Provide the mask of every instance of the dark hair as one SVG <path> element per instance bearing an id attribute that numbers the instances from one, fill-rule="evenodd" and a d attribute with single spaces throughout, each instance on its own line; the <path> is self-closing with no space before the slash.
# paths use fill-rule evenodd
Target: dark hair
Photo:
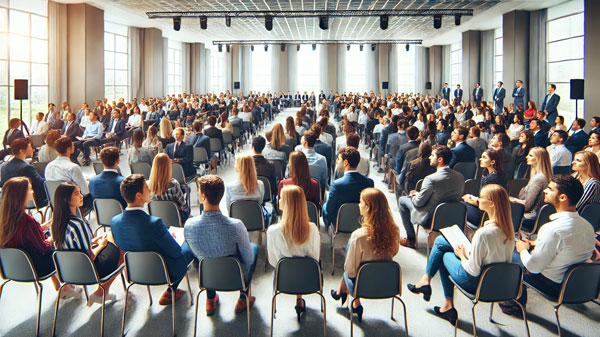
<path id="1" fill-rule="evenodd" d="M 406 128 L 406 133 L 409 140 L 415 140 L 417 139 L 419 135 L 419 129 L 413 126 L 410 126 L 407 130 Z"/>
<path id="2" fill-rule="evenodd" d="M 439 118 L 438 123 L 441 123 L 442 127 L 443 125 L 444 131 L 448 126 L 448 122 L 444 119 L 440 119 Z"/>
<path id="3" fill-rule="evenodd" d="M 260 136 L 253 137 L 252 142 L 252 146 L 253 148 L 256 153 L 261 153 L 265 147 L 266 146 L 266 142 L 265 138 L 259 135 Z"/>
<path id="4" fill-rule="evenodd" d="M 53 215 L 51 225 L 51 232 L 54 243 L 58 249 L 62 249 L 66 248 L 65 242 L 66 236 L 66 232 L 70 218 L 72 217 L 70 206 L 70 201 L 74 192 L 76 185 L 71 183 L 62 183 L 56 188 L 54 196 L 54 200 Z"/>
<path id="5" fill-rule="evenodd" d="M 502 144 L 502 148 L 505 148 L 509 146 L 510 144 L 510 139 L 506 133 L 496 133 L 495 135 Z"/>
<path id="6" fill-rule="evenodd" d="M 481 131 L 477 126 L 473 126 L 469 129 L 476 137 L 480 137 L 481 133 Z"/>
<path id="7" fill-rule="evenodd" d="M 136 198 L 136 193 L 143 193 L 143 188 L 146 183 L 146 180 L 143 174 L 132 174 L 124 179 L 121 183 L 120 188 L 121 194 L 127 203 L 134 203 Z"/>
<path id="8" fill-rule="evenodd" d="M 289 175 L 295 185 L 300 186 L 304 191 L 305 196 L 307 196 L 310 189 L 311 181 L 310 170 L 307 159 L 304 153 L 300 151 L 294 151 L 290 153 L 289 160 Z"/>
<path id="9" fill-rule="evenodd" d="M 217 121 L 217 118 L 215 116 L 212 116 L 208 117 L 208 124 L 211 126 L 215 126 Z"/>
<path id="10" fill-rule="evenodd" d="M 120 153 L 118 149 L 114 146 L 110 146 L 105 148 L 101 150 L 100 155 L 101 160 L 104 166 L 107 167 L 113 167 L 119 158 Z M 142 134 L 143 136 L 143 131 Z"/>
<path id="11" fill-rule="evenodd" d="M 584 128 L 586 124 L 586 121 L 585 120 L 581 118 L 578 118 L 575 120 L 581 128 Z"/>
<path id="12" fill-rule="evenodd" d="M 307 131 L 305 131 L 303 136 L 305 141 L 308 143 L 308 147 L 313 148 L 317 140 L 317 138 L 314 132 L 315 131 L 309 130 Z"/>
<path id="13" fill-rule="evenodd" d="M 214 205 L 218 205 L 222 199 L 225 189 L 224 183 L 222 179 L 218 176 L 214 175 L 208 175 L 200 177 L 197 181 L 198 189 L 201 194 L 205 195 L 209 204 Z"/>
<path id="14" fill-rule="evenodd" d="M 596 116 L 595 116 L 590 119 L 594 120 L 597 124 L 600 124 L 600 117 Z"/>
<path id="15" fill-rule="evenodd" d="M 70 149 L 73 144 L 73 143 L 70 137 L 66 136 L 61 136 L 55 143 L 55 148 L 58 153 L 62 155 L 66 154 L 69 148 Z"/>
<path id="16" fill-rule="evenodd" d="M 451 149 L 449 147 L 441 145 L 438 145 L 433 148 L 433 152 L 435 152 L 436 156 L 443 159 L 444 165 L 448 165 L 452 159 L 453 154 Z"/>
<path id="17" fill-rule="evenodd" d="M 552 89 L 556 90 L 556 85 L 554 84 L 549 84 L 549 85 Z"/>
<path id="18" fill-rule="evenodd" d="M 562 141 L 563 143 L 567 141 L 568 137 L 568 135 L 566 131 L 560 130 L 555 130 L 554 133 L 559 135 L 559 137 Z"/>
<path id="19" fill-rule="evenodd" d="M 355 169 L 358 165 L 360 161 L 360 154 L 358 150 L 356 148 L 348 146 L 344 146 L 339 152 L 341 155 L 342 160 L 347 160 L 350 167 L 350 168 Z"/>
<path id="20" fill-rule="evenodd" d="M 557 185 L 557 189 L 560 194 L 565 194 L 567 197 L 569 206 L 575 206 L 581 198 L 584 192 L 584 188 L 580 181 L 576 178 L 570 175 L 554 175 L 551 180 L 553 182 Z"/>
<path id="21" fill-rule="evenodd" d="M 483 152 L 487 154 L 491 161 L 494 161 L 493 167 L 499 174 L 503 174 L 504 173 L 503 162 L 503 158 L 501 154 L 495 150 L 491 149 L 488 149 Z"/>
<path id="22" fill-rule="evenodd" d="M 466 140 L 468 136 L 468 131 L 465 127 L 459 126 L 454 129 L 458 134 L 463 136 L 463 140 Z"/>
<path id="23" fill-rule="evenodd" d="M 346 145 L 349 146 L 353 147 L 357 149 L 359 148 L 360 142 L 360 136 L 358 133 L 354 132 L 355 133 L 351 133 L 346 136 Z"/>
<path id="24" fill-rule="evenodd" d="M 431 155 L 432 149 L 431 145 L 425 142 L 424 142 L 419 145 L 417 158 L 423 159 L 424 160 L 428 158 Z"/>
<path id="25" fill-rule="evenodd" d="M 22 151 L 26 150 L 31 143 L 30 139 L 26 138 L 18 138 L 14 140 L 13 140 L 10 146 L 13 153 L 13 154 L 17 155 Z"/>
<path id="26" fill-rule="evenodd" d="M 203 122 L 200 120 L 195 120 L 192 125 L 192 128 L 194 132 L 200 132 L 202 130 L 203 126 Z"/>
<path id="27" fill-rule="evenodd" d="M 541 123 L 539 119 L 535 118 L 530 120 L 530 126 L 532 122 L 535 122 L 538 127 L 541 127 Z"/>
<path id="28" fill-rule="evenodd" d="M 316 137 L 318 138 L 320 135 L 322 130 L 320 124 L 316 123 L 310 127 L 310 129 L 313 133 L 314 132 Z"/>

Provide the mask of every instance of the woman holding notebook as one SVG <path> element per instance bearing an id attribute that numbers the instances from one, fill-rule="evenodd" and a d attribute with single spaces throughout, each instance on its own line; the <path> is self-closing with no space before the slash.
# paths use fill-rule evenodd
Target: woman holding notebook
<path id="1" fill-rule="evenodd" d="M 425 273 L 417 284 L 407 284 L 408 289 L 414 293 L 422 293 L 425 301 L 430 301 L 432 290 L 430 284 L 433 278 L 439 270 L 446 303 L 441 307 L 435 306 L 434 311 L 437 315 L 449 321 L 455 326 L 458 315 L 453 303 L 454 286 L 449 276 L 458 283 L 461 287 L 470 292 L 475 292 L 482 269 L 488 264 L 511 261 L 511 255 L 515 245 L 514 232 L 511 218 L 509 198 L 507 193 L 500 185 L 490 184 L 483 187 L 478 200 L 480 209 L 487 213 L 489 218 L 480 229 L 475 232 L 470 247 L 455 244 L 454 248 L 442 235 L 437 238 L 431 251 Z"/>

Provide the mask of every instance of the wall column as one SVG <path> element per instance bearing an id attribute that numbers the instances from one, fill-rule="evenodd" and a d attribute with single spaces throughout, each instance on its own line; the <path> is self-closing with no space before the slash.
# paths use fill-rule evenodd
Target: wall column
<path id="1" fill-rule="evenodd" d="M 599 17 L 600 13 L 600 2 L 592 0 L 585 0 L 584 9 L 585 22 L 584 29 L 584 76 L 585 80 L 584 87 L 584 108 L 586 113 L 580 116 L 580 118 L 585 118 L 588 126 L 592 116 L 599 116 L 597 109 L 600 104 L 600 96 L 594 88 L 600 87 L 600 49 L 597 47 L 600 46 L 600 28 L 593 19 Z"/>
<path id="2" fill-rule="evenodd" d="M 516 80 L 522 80 L 525 84 L 529 83 L 529 11 L 512 11 L 503 15 L 503 81 L 506 91 L 505 106 L 513 102 L 511 95 L 514 88 Z"/>
<path id="3" fill-rule="evenodd" d="M 480 42 L 481 40 L 480 31 L 469 30 L 462 33 L 462 80 L 461 87 L 463 90 L 463 100 L 471 100 L 471 94 L 476 82 L 480 82 Z"/>
<path id="4" fill-rule="evenodd" d="M 430 46 L 429 49 L 429 81 L 432 84 L 431 89 L 426 91 L 428 94 L 433 95 L 440 93 L 443 86 L 442 73 L 442 46 Z"/>

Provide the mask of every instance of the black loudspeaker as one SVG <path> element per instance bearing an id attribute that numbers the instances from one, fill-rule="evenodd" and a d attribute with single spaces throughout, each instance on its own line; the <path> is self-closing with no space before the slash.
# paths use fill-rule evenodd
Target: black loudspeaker
<path id="1" fill-rule="evenodd" d="M 432 88 L 432 82 L 426 82 L 426 90 L 431 90 Z"/>
<path id="2" fill-rule="evenodd" d="M 571 79 L 570 82 L 570 98 L 573 99 L 584 99 L 584 79 Z"/>
<path id="3" fill-rule="evenodd" d="M 27 100 L 28 98 L 28 80 L 26 79 L 15 79 L 14 82 L 14 99 L 17 100 L 21 99 L 23 100 Z"/>
<path id="4" fill-rule="evenodd" d="M 240 82 L 234 82 L 234 90 L 239 90 L 240 88 Z"/>
<path id="5" fill-rule="evenodd" d="M 387 90 L 389 86 L 389 82 L 382 82 L 382 88 L 383 90 Z"/>

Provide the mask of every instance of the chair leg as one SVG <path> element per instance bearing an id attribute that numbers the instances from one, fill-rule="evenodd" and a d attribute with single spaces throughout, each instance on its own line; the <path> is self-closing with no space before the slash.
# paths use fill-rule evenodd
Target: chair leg
<path id="1" fill-rule="evenodd" d="M 189 279 L 187 272 L 186 273 L 185 277 L 186 279 L 188 288 L 190 299 L 190 306 L 193 306 L 193 293 L 192 293 L 190 284 Z"/>
<path id="2" fill-rule="evenodd" d="M 472 310 L 473 328 L 473 336 L 476 337 L 477 335 L 476 318 L 475 311 L 475 307 L 477 304 L 477 302 L 474 302 L 472 306 Z"/>
<path id="3" fill-rule="evenodd" d="M 84 285 L 83 288 L 86 298 L 86 301 L 89 302 L 89 297 L 87 289 L 87 286 Z"/>
<path id="4" fill-rule="evenodd" d="M 129 290 L 132 285 L 133 287 L 133 284 L 130 284 L 126 289 L 125 294 L 125 298 L 123 311 L 122 322 L 121 336 L 124 336 L 124 331 L 126 315 L 127 306 Z"/>
<path id="5" fill-rule="evenodd" d="M 246 294 L 246 298 L 247 312 L 247 320 L 248 332 L 248 336 L 251 336 L 251 332 L 250 317 L 250 302 L 248 294 Z"/>
<path id="6" fill-rule="evenodd" d="M 324 326 L 323 327 L 324 336 L 326 336 L 327 321 L 326 318 L 326 303 L 325 298 L 322 293 L 321 291 L 320 293 L 316 293 L 320 296 L 321 300 L 321 310 L 323 313 Z"/>
<path id="7" fill-rule="evenodd" d="M 1 284 L 0 287 L 0 299 L 2 295 L 2 291 L 4 287 L 10 280 L 7 280 Z"/>
<path id="8" fill-rule="evenodd" d="M 529 337 L 530 337 L 530 331 L 528 325 L 527 316 L 525 308 L 519 302 L 515 300 L 512 300 L 517 303 L 521 309 L 522 313 L 523 313 L 523 317 L 525 324 L 527 335 Z"/>
<path id="9" fill-rule="evenodd" d="M 169 287 L 171 291 L 172 303 L 171 302 L 172 310 L 172 336 L 174 337 L 175 335 L 176 328 L 175 325 L 175 309 L 176 293 L 176 289 Z"/>
<path id="10" fill-rule="evenodd" d="M 105 288 L 100 284 L 99 285 L 102 290 L 103 295 L 101 313 L 101 321 L 100 332 L 100 336 L 103 337 L 104 333 L 104 318 L 105 310 L 106 292 L 107 292 Z"/>
<path id="11" fill-rule="evenodd" d="M 493 318 L 492 318 L 494 306 L 494 302 L 492 302 L 490 306 L 490 310 L 489 321 L 492 323 L 494 323 Z"/>
<path id="12" fill-rule="evenodd" d="M 36 336 L 39 336 L 40 321 L 41 313 L 41 308 L 43 292 L 43 287 L 41 283 L 36 282 L 35 284 L 37 285 L 36 288 L 38 291 L 38 308 L 36 324 Z M 38 285 L 39 286 L 39 290 L 37 289 Z"/>
<path id="13" fill-rule="evenodd" d="M 394 314 L 394 298 L 392 298 L 391 303 L 391 320 L 394 321 L 395 321 Z"/>
<path id="14" fill-rule="evenodd" d="M 353 337 L 353 314 L 350 310 L 350 315 L 351 331 L 351 335 L 349 336 Z M 350 302 L 350 306 L 352 309 L 353 305 L 354 300 L 353 300 L 351 301 Z"/>
<path id="15" fill-rule="evenodd" d="M 332 270 L 331 275 L 334 275 L 335 267 L 335 235 L 333 232 L 331 235 L 331 240 L 332 258 Z"/>
<path id="16" fill-rule="evenodd" d="M 196 301 L 195 311 L 194 322 L 194 332 L 193 337 L 197 336 L 196 335 L 197 327 L 197 321 L 199 306 L 199 300 L 200 296 L 203 291 L 203 289 L 200 289 L 199 293 L 197 294 Z"/>
<path id="17" fill-rule="evenodd" d="M 274 315 L 276 308 L 276 296 L 279 294 L 275 293 L 272 299 L 271 317 L 270 335 L 272 337 L 273 335 L 273 331 Z"/>
<path id="18" fill-rule="evenodd" d="M 415 249 L 418 249 L 418 239 L 419 227 L 420 227 L 417 223 L 416 227 L 415 242 Z"/>
<path id="19" fill-rule="evenodd" d="M 266 248 L 267 248 L 265 244 L 265 256 L 264 269 L 265 273 L 267 269 L 268 258 L 268 254 Z M 260 234 L 262 238 L 262 233 L 264 233 L 265 237 L 265 242 L 267 242 L 267 235 L 266 231 L 264 231 Z"/>
<path id="20" fill-rule="evenodd" d="M 562 335 L 561 327 L 559 317 L 559 312 L 560 305 L 558 305 L 554 307 L 554 310 L 556 318 L 557 323 L 558 333 L 559 337 L 563 336 Z"/>
<path id="21" fill-rule="evenodd" d="M 63 287 L 66 285 L 64 284 L 60 286 L 58 291 L 57 296 L 54 314 L 54 319 L 53 323 L 52 336 L 55 336 L 55 331 L 57 320 L 57 315 L 59 306 L 60 298 L 60 297 Z"/>
<path id="22" fill-rule="evenodd" d="M 122 271 L 121 274 L 120 272 L 123 288 L 125 291 L 126 289 L 126 284 L 125 279 Z"/>
<path id="23" fill-rule="evenodd" d="M 152 297 L 150 289 L 150 286 L 147 286 L 147 290 L 149 298 L 149 306 L 153 306 L 151 305 L 153 304 Z"/>

